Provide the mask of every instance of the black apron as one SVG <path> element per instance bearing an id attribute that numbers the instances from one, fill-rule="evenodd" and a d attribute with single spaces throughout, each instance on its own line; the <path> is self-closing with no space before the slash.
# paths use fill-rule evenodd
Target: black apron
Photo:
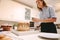
<path id="1" fill-rule="evenodd" d="M 41 25 L 41 32 L 53 33 L 57 33 L 56 26 L 54 23 L 41 23 L 40 27 Z"/>

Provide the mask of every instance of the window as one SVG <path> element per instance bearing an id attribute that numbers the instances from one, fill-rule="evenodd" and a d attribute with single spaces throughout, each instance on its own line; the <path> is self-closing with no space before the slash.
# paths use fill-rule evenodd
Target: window
<path id="1" fill-rule="evenodd" d="M 30 13 L 31 15 L 31 10 L 27 8 L 25 8 L 26 12 L 25 13 L 25 20 L 30 20 L 30 15 L 31 17 Z"/>

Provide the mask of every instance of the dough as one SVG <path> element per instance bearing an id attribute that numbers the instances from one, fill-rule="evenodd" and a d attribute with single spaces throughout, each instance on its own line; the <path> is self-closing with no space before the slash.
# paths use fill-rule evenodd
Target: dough
<path id="1" fill-rule="evenodd" d="M 0 40 L 13 40 L 11 38 L 3 34 L 0 34 Z"/>
<path id="2" fill-rule="evenodd" d="M 6 35 L 0 34 L 0 39 L 4 38 L 5 36 Z"/>

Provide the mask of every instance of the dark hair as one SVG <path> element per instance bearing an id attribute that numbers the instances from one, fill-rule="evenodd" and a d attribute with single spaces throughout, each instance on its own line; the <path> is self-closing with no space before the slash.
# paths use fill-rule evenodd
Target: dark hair
<path id="1" fill-rule="evenodd" d="M 43 1 L 43 6 L 46 7 L 47 7 L 47 5 L 45 1 L 43 0 L 39 0 L 42 1 Z M 42 8 L 39 8 L 37 3 L 37 8 L 42 11 Z"/>

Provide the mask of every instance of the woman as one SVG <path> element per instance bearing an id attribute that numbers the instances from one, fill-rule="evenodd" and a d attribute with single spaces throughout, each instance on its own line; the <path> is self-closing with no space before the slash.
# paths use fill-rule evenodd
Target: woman
<path id="1" fill-rule="evenodd" d="M 35 22 L 41 22 L 41 32 L 45 32 L 52 33 L 57 33 L 56 27 L 54 23 L 55 22 L 56 22 L 55 12 L 53 8 L 46 5 L 45 1 L 43 0 L 37 0 L 36 3 L 37 3 L 37 7 L 40 12 L 39 15 L 40 19 L 36 18 L 31 19 Z"/>

